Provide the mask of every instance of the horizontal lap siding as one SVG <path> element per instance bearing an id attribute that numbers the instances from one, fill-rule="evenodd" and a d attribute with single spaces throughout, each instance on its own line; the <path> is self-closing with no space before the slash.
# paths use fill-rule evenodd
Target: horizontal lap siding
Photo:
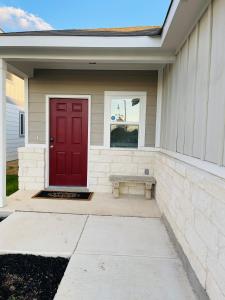
<path id="1" fill-rule="evenodd" d="M 221 165 L 225 165 L 225 155 L 224 151 L 225 137 L 225 41 L 225 37 L 224 33 L 225 23 L 224 13 L 225 9 L 225 4 L 224 0 L 214 0 L 202 17 L 178 53 L 175 65 L 164 67 L 164 74 L 162 116 L 162 130 L 161 134 L 162 140 L 162 147 L 168 150 L 177 152 Z"/>
<path id="2" fill-rule="evenodd" d="M 7 147 L 7 161 L 15 160 L 18 158 L 17 149 L 18 148 L 24 146 L 24 137 L 20 137 L 19 134 L 19 112 L 20 112 L 19 108 L 15 105 L 8 103 L 7 102 L 6 109 L 6 127 Z"/>
<path id="3" fill-rule="evenodd" d="M 53 70 L 36 70 L 33 78 L 29 80 L 29 143 L 45 143 L 45 98 L 46 94 L 80 94 L 91 95 L 92 106 L 91 109 L 91 145 L 103 145 L 104 125 L 104 91 L 147 91 L 146 122 L 146 146 L 154 146 L 155 142 L 156 101 L 157 97 L 157 72 L 153 71 L 87 71 Z"/>

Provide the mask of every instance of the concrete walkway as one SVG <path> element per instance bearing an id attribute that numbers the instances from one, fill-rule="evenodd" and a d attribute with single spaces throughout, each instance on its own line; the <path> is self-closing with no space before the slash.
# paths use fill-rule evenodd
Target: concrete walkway
<path id="1" fill-rule="evenodd" d="M 84 300 L 191 300 L 196 298 L 189 283 L 185 272 L 174 248 L 170 241 L 164 226 L 159 218 L 151 218 L 131 217 L 72 215 L 66 214 L 23 212 L 15 212 L 0 224 L 0 253 L 27 253 L 51 256 L 67 256 L 71 258 L 54 300 L 69 300 L 73 299 Z"/>

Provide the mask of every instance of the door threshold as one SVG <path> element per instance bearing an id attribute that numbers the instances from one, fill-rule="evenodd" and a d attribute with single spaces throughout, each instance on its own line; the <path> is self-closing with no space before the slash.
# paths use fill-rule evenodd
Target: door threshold
<path id="1" fill-rule="evenodd" d="M 45 190 L 49 190 L 68 192 L 89 192 L 89 189 L 87 187 L 79 186 L 50 186 L 46 188 L 45 189 Z"/>

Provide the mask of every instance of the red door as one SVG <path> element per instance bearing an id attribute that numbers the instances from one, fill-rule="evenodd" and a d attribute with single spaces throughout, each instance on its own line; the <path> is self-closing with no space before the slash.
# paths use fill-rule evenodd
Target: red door
<path id="1" fill-rule="evenodd" d="M 66 186 L 87 186 L 87 151 L 88 129 L 88 99 L 50 99 L 50 141 L 49 145 L 50 149 L 49 151 L 50 159 L 50 173 L 49 184 L 51 185 Z"/>

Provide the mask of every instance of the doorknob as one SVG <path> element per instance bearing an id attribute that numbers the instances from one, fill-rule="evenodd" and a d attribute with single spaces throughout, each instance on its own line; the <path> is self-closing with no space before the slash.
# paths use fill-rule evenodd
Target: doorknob
<path id="1" fill-rule="evenodd" d="M 50 137 L 50 142 L 54 142 L 54 137 Z"/>
<path id="2" fill-rule="evenodd" d="M 50 148 L 54 148 L 54 145 L 50 145 Z"/>

